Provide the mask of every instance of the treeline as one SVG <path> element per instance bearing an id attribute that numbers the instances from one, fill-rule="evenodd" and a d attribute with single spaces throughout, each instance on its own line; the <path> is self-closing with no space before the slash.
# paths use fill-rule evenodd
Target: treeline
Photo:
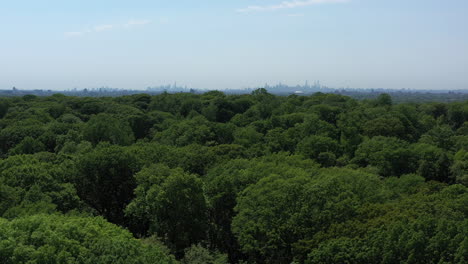
<path id="1" fill-rule="evenodd" d="M 48 97 L 26 96 L 0 99 L 0 263 L 214 263 L 468 263 L 468 102 L 446 103 L 414 103 L 394 104 L 390 96 L 383 94 L 376 99 L 360 101 L 342 95 L 318 93 L 312 96 L 274 96 L 259 88 L 250 95 L 228 95 L 214 91 L 202 95 L 188 94 L 135 95 L 115 98 L 87 98 L 69 97 L 58 94 Z"/>
<path id="2" fill-rule="evenodd" d="M 334 92 L 341 95 L 349 96 L 357 100 L 376 99 L 380 94 L 385 93 L 389 94 L 392 98 L 393 102 L 400 103 L 407 103 L 416 102 L 420 103 L 429 102 L 441 102 L 445 103 L 465 101 L 468 100 L 468 90 L 445 91 L 439 90 L 432 90 L 434 91 L 426 90 L 400 90 L 402 91 L 394 90 L 367 90 L 369 89 L 363 90 L 356 89 L 354 90 L 335 90 Z"/>

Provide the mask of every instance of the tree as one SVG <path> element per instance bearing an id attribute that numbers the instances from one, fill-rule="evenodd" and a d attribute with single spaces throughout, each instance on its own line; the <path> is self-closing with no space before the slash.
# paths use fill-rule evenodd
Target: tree
<path id="1" fill-rule="evenodd" d="M 189 248 L 185 250 L 184 258 L 181 261 L 182 264 L 227 264 L 228 262 L 227 255 L 216 252 L 211 252 L 207 249 L 203 247 L 199 244 L 193 245 Z"/>
<path id="2" fill-rule="evenodd" d="M 288 178 L 277 175 L 266 177 L 246 188 L 238 199 L 236 209 L 238 213 L 233 219 L 232 228 L 238 239 L 243 251 L 256 261 L 268 263 L 291 263 L 294 257 L 294 246 L 311 239 L 318 233 L 328 228 L 334 223 L 342 223 L 357 215 L 357 209 L 366 203 L 383 201 L 384 197 L 383 186 L 378 176 L 357 171 L 334 169 L 322 170 L 320 174 L 314 177 L 302 175 Z"/>
<path id="3" fill-rule="evenodd" d="M 459 184 L 447 187 L 438 186 L 441 190 L 434 193 L 419 192 L 408 196 L 403 196 L 399 202 L 391 202 L 371 205 L 360 212 L 359 221 L 350 220 L 343 225 L 336 225 L 321 235 L 321 241 L 313 246 L 305 263 L 442 263 L 466 263 L 466 246 L 467 222 L 464 216 L 465 206 L 463 204 L 468 202 L 467 189 Z"/>
<path id="4" fill-rule="evenodd" d="M 210 166 L 214 164 L 219 157 L 214 154 L 212 148 L 195 144 L 191 144 L 180 148 L 176 148 L 172 149 L 169 153 L 166 153 L 165 157 L 161 160 L 168 165 L 173 168 L 179 167 L 186 171 L 191 173 L 195 173 L 199 175 L 204 175 Z"/>
<path id="5" fill-rule="evenodd" d="M 9 105 L 9 103 L 5 100 L 1 100 L 0 103 L 0 119 L 4 117 L 8 111 Z"/>
<path id="6" fill-rule="evenodd" d="M 298 124 L 293 128 L 296 130 L 295 136 L 297 140 L 313 135 L 329 137 L 335 139 L 339 139 L 339 132 L 334 125 L 331 124 L 322 120 L 320 120 L 318 116 L 314 114 L 311 114 L 304 117 L 304 123 Z"/>
<path id="7" fill-rule="evenodd" d="M 461 127 L 464 122 L 468 121 L 468 105 L 465 100 L 465 102 L 454 103 L 448 106 L 448 118 L 455 128 L 457 128 Z"/>
<path id="8" fill-rule="evenodd" d="M 83 135 L 84 139 L 89 141 L 96 145 L 100 142 L 108 142 L 114 144 L 123 145 L 127 145 L 131 144 L 134 140 L 134 136 L 132 130 L 127 122 L 116 118 L 111 115 L 102 113 L 97 115 L 92 116 L 90 120 L 86 124 L 83 130 Z"/>
<path id="9" fill-rule="evenodd" d="M 31 137 L 25 137 L 21 142 L 12 149 L 11 148 L 10 153 L 14 155 L 23 154 L 33 154 L 37 152 L 45 151 L 46 149 L 45 145 L 41 142 L 38 140 L 34 139 Z"/>
<path id="10" fill-rule="evenodd" d="M 395 117 L 380 117 L 367 121 L 364 126 L 364 134 L 369 137 L 380 136 L 395 137 L 402 138 L 406 138 L 405 131 L 406 133 L 405 127 L 399 119 Z"/>
<path id="11" fill-rule="evenodd" d="M 442 182 L 448 182 L 452 181 L 450 167 L 452 164 L 452 158 L 446 154 L 444 150 L 435 146 L 427 144 L 420 144 L 422 143 L 413 145 L 415 152 L 419 157 L 419 166 L 417 172 L 422 176 L 428 180 L 436 180 Z"/>
<path id="12" fill-rule="evenodd" d="M 280 153 L 250 160 L 244 159 L 234 159 L 227 162 L 220 163 L 208 171 L 207 175 L 203 178 L 205 183 L 204 188 L 208 202 L 210 217 L 212 224 L 210 228 L 210 241 L 217 246 L 221 250 L 228 253 L 231 263 L 243 257 L 238 242 L 231 229 L 232 223 L 232 218 L 237 214 L 234 210 L 240 195 L 246 188 L 256 183 L 261 179 L 273 175 L 280 175 L 286 178 L 301 176 L 307 177 L 316 173 L 318 168 L 316 163 L 301 156 L 292 156 L 285 153 Z"/>
<path id="13" fill-rule="evenodd" d="M 237 215 L 233 218 L 232 229 L 238 239 L 243 251 L 249 255 L 251 259 L 257 262 L 276 263 L 290 263 L 292 260 L 292 250 L 291 245 L 300 239 L 299 234 L 292 231 L 302 227 L 296 226 L 297 222 L 289 220 L 297 217 L 301 210 L 301 202 L 304 192 L 304 186 L 312 179 L 305 177 L 296 177 L 288 179 L 284 179 L 276 174 L 261 180 L 256 184 L 250 186 L 244 191 L 239 199 L 236 207 Z"/>
<path id="14" fill-rule="evenodd" d="M 136 139 L 139 139 L 144 138 L 148 135 L 150 130 L 152 126 L 152 123 L 150 119 L 147 115 L 143 114 L 135 114 L 125 118 L 127 119 L 130 126 Z"/>
<path id="15" fill-rule="evenodd" d="M 10 148 L 11 148 L 20 143 L 25 137 L 37 138 L 43 134 L 44 130 L 43 124 L 39 121 L 31 119 L 24 120 L 16 121 L 12 124 L 5 128 L 0 131 L 0 149 L 4 152 L 8 152 Z"/>
<path id="16" fill-rule="evenodd" d="M 174 258 L 164 253 L 164 250 L 156 245 L 146 244 L 133 238 L 129 232 L 107 222 L 103 218 L 80 217 L 53 215 L 37 215 L 15 219 L 10 221 L 0 218 L 0 262 L 5 264 L 28 263 L 95 263 L 147 264 L 159 263 L 163 264 L 176 263 Z"/>
<path id="17" fill-rule="evenodd" d="M 266 89 L 262 88 L 261 88 L 252 92 L 252 94 L 253 100 L 257 102 L 257 104 L 256 104 L 250 108 L 247 112 L 251 109 L 252 110 L 257 114 L 257 118 L 261 119 L 265 119 L 270 117 L 272 114 L 275 108 L 279 106 L 279 103 L 277 99 L 274 95 L 268 93 Z"/>
<path id="18" fill-rule="evenodd" d="M 77 173 L 73 181 L 80 197 L 84 201 L 112 223 L 125 224 L 125 222 L 123 210 L 133 197 L 133 190 L 136 186 L 133 176 L 139 169 L 135 156 L 123 147 L 103 144 L 92 151 L 78 157 L 76 164 L 77 169 Z"/>
<path id="19" fill-rule="evenodd" d="M 102 92 L 94 91 L 86 94 L 95 97 L 33 96 L 0 98 L 0 263 L 173 263 L 173 257 L 165 258 L 170 250 L 184 263 L 464 263 L 468 252 L 467 230 L 468 138 L 467 102 L 427 103 L 422 101 L 462 99 L 459 95 L 434 95 L 385 94 L 345 92 L 360 100 L 338 94 L 325 94 L 276 96 L 261 88 L 250 94 L 228 94 L 218 91 L 203 93 L 164 93 L 152 96 L 146 94 L 112 97 L 97 97 Z M 143 240 L 127 239 L 128 233 L 96 216 L 128 229 Z"/>
<path id="20" fill-rule="evenodd" d="M 270 153 L 274 153 L 278 152 L 285 151 L 293 152 L 296 146 L 296 142 L 294 138 L 290 137 L 287 133 L 283 128 L 275 128 L 268 131 L 263 140 L 267 143 L 268 149 Z"/>
<path id="21" fill-rule="evenodd" d="M 260 143 L 264 135 L 256 131 L 254 127 L 250 126 L 249 127 L 236 129 L 234 133 L 234 143 L 237 144 L 241 145 L 245 147 L 250 147 L 256 144 Z"/>
<path id="22" fill-rule="evenodd" d="M 66 176 L 70 173 L 65 166 L 58 166 L 52 163 L 42 161 L 31 155 L 16 155 L 0 161 L 0 216 L 11 218 L 21 215 L 27 215 L 32 213 L 45 212 L 49 213 L 58 210 L 64 212 L 82 208 L 80 201 L 73 186 L 67 181 Z"/>
<path id="23" fill-rule="evenodd" d="M 297 152 L 309 158 L 313 159 L 318 160 L 321 153 L 330 153 L 335 155 L 339 155 L 340 151 L 340 147 L 338 142 L 328 137 L 320 136 L 309 136 L 301 141 L 297 146 Z M 325 165 L 327 159 L 323 159 L 325 154 L 322 154 L 322 160 Z M 331 156 L 327 154 L 329 157 Z"/>
<path id="24" fill-rule="evenodd" d="M 443 125 L 441 126 L 437 126 L 433 128 L 425 134 L 421 136 L 419 142 L 437 146 L 438 147 L 447 150 L 452 150 L 455 144 L 454 139 L 455 134 L 453 130 L 447 125 Z"/>
<path id="25" fill-rule="evenodd" d="M 453 165 L 452 165 L 451 169 L 455 182 L 468 186 L 468 151 L 462 150 L 460 150 L 455 156 Z"/>
<path id="26" fill-rule="evenodd" d="M 352 161 L 354 163 L 362 167 L 371 166 L 376 167 L 382 176 L 398 176 L 409 173 L 415 172 L 415 161 L 416 159 L 414 154 L 409 147 L 408 143 L 397 138 L 377 136 L 366 140 L 359 146 Z"/>
<path id="27" fill-rule="evenodd" d="M 207 145 L 216 143 L 216 136 L 215 136 L 213 124 L 211 123 L 202 116 L 196 116 L 196 117 L 176 123 L 169 128 L 161 132 L 155 134 L 154 140 L 165 144 L 179 146 L 179 147 L 188 145 L 193 144 Z"/>
<path id="28" fill-rule="evenodd" d="M 325 104 L 321 104 L 311 107 L 311 111 L 317 114 L 320 118 L 320 119 L 325 121 L 331 124 L 336 124 L 337 118 L 341 111 L 339 107 L 327 105 Z"/>
<path id="29" fill-rule="evenodd" d="M 393 103 L 392 100 L 391 96 L 388 94 L 387 94 L 383 93 L 385 94 L 380 94 L 377 98 L 375 102 L 376 105 L 379 106 L 392 106 Z"/>
<path id="30" fill-rule="evenodd" d="M 154 165 L 144 169 L 135 176 L 138 185 L 135 191 L 135 198 L 128 206 L 126 210 L 127 215 L 132 216 L 136 219 L 140 219 L 148 223 L 149 227 L 149 234 L 156 234 L 164 239 L 167 244 L 178 257 L 182 257 L 184 249 L 193 244 L 199 243 L 205 238 L 207 225 L 206 210 L 206 206 L 202 188 L 202 182 L 194 175 L 188 174 L 179 169 L 171 169 L 163 165 Z"/>

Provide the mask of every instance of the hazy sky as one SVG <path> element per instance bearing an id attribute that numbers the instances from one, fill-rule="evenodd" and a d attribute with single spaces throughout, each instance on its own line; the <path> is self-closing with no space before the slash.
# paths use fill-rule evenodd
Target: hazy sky
<path id="1" fill-rule="evenodd" d="M 329 87 L 444 89 L 468 89 L 468 0 L 293 0 L 289 1 L 273 0 L 84 0 L 3 0 L 0 7 L 0 89 L 9 89 L 14 86 L 20 89 L 63 89 L 107 86 L 138 89 L 175 82 L 191 87 L 215 89 L 253 87 L 280 82 L 293 85 L 318 80 Z"/>

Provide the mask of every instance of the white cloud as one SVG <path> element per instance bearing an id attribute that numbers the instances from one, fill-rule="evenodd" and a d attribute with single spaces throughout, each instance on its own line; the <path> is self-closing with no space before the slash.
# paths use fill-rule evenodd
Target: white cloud
<path id="1" fill-rule="evenodd" d="M 284 1 L 280 3 L 275 5 L 251 6 L 245 7 L 247 8 L 238 9 L 237 12 L 246 13 L 250 12 L 263 11 L 271 11 L 283 9 L 289 9 L 302 7 L 320 4 L 335 3 L 343 3 L 351 1 L 349 0 L 295 0 L 293 1 Z"/>
<path id="2" fill-rule="evenodd" d="M 112 29 L 113 27 L 114 29 L 114 25 L 110 25 L 108 24 L 106 25 L 100 25 L 96 26 L 93 28 L 94 32 L 100 32 Z"/>
<path id="3" fill-rule="evenodd" d="M 151 23 L 151 21 L 149 20 L 131 20 L 126 23 L 122 25 L 117 25 L 107 24 L 99 25 L 91 27 L 91 29 L 87 29 L 82 31 L 76 31 L 66 32 L 63 34 L 67 37 L 78 37 L 91 33 L 99 33 L 105 31 L 106 31 L 117 28 L 129 28 L 135 26 L 142 26 Z"/>

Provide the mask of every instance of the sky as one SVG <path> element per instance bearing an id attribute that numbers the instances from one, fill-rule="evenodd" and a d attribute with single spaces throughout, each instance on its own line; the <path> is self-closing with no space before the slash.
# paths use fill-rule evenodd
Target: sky
<path id="1" fill-rule="evenodd" d="M 136 89 L 175 83 L 201 89 L 225 89 L 255 87 L 280 83 L 294 85 L 317 80 L 330 87 L 413 89 L 468 89 L 468 0 L 268 0 L 164 0 L 0 0 L 0 89 L 46 89 L 59 90 L 104 87 Z"/>

